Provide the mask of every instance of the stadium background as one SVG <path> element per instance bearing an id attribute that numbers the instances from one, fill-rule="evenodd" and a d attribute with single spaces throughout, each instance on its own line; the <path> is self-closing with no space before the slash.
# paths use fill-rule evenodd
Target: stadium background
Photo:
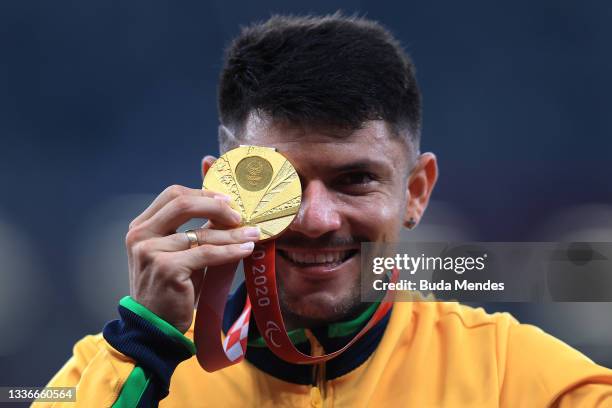
<path id="1" fill-rule="evenodd" d="M 199 162 L 204 153 L 216 153 L 216 85 L 223 49 L 243 24 L 267 18 L 272 13 L 328 13 L 340 9 L 381 21 L 397 36 L 414 59 L 424 99 L 423 148 L 439 155 L 441 178 L 425 221 L 406 239 L 497 241 L 612 241 L 612 122 L 610 118 L 612 3 L 556 1 L 469 2 L 312 1 L 291 5 L 283 1 L 236 2 L 228 1 L 25 1 L 0 4 L 0 138 L 0 385 L 43 385 L 70 355 L 73 343 L 86 334 L 100 331 L 105 321 L 114 318 L 117 300 L 127 293 L 127 267 L 123 241 L 128 223 L 159 192 L 172 183 L 200 187 Z M 488 304 L 487 310 L 511 310 L 521 321 L 534 323 L 586 353 L 601 364 L 612 366 L 612 303 Z"/>

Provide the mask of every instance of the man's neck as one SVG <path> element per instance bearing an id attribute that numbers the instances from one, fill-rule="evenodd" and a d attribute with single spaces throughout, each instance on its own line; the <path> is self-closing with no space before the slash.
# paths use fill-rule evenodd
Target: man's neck
<path id="1" fill-rule="evenodd" d="M 332 320 L 312 319 L 307 318 L 294 314 L 283 309 L 282 314 L 286 329 L 289 331 L 299 329 L 309 329 L 325 327 L 335 323 L 339 323 L 352 320 L 358 317 L 368 309 L 372 305 L 369 303 L 360 303 L 340 317 Z"/>

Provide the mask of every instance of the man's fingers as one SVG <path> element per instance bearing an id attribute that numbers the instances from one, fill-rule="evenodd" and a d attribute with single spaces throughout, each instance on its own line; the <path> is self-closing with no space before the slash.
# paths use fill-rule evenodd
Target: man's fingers
<path id="1" fill-rule="evenodd" d="M 193 271 L 201 270 L 209 266 L 215 266 L 238 261 L 248 256 L 252 253 L 254 246 L 254 242 L 245 242 L 247 243 L 223 245 L 202 245 L 189 250 L 175 253 L 178 258 L 177 261 L 188 268 Z"/>
<path id="2" fill-rule="evenodd" d="M 193 230 L 198 237 L 198 242 L 202 245 L 217 245 L 238 244 L 253 241 L 257 241 L 260 237 L 260 231 L 258 227 L 243 227 L 229 230 L 218 230 L 205 228 L 201 228 Z M 160 251 L 167 252 L 182 251 L 190 249 L 190 242 L 187 236 L 184 232 L 180 232 L 168 236 L 155 238 L 147 240 L 147 245 L 151 251 Z"/>
<path id="3" fill-rule="evenodd" d="M 202 197 L 187 195 L 183 195 L 173 199 L 146 221 L 139 225 L 140 228 L 150 231 L 152 235 L 167 235 L 175 232 L 177 228 L 192 218 L 202 218 L 213 219 L 215 224 L 230 227 L 239 225 L 241 221 L 241 217 L 239 213 L 231 208 L 225 199 L 218 198 Z"/>
<path id="4" fill-rule="evenodd" d="M 222 194 L 200 189 L 194 189 L 179 185 L 174 185 L 167 188 L 161 193 L 156 198 L 143 213 L 142 213 L 131 222 L 129 227 L 130 229 L 139 225 L 149 219 L 169 202 L 180 196 L 185 195 L 200 197 L 206 197 L 223 196 Z"/>

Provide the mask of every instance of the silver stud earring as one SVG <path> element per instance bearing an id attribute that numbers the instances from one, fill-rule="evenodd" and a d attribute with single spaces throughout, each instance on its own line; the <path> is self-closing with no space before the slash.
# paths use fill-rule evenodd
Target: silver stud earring
<path id="1" fill-rule="evenodd" d="M 407 228 L 409 229 L 413 229 L 416 225 L 416 221 L 415 221 L 414 217 L 410 217 L 409 221 L 408 222 Z"/>

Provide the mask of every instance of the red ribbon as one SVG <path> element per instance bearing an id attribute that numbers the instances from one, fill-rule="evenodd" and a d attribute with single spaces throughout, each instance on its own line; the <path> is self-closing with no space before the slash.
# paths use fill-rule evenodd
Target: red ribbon
<path id="1" fill-rule="evenodd" d="M 280 358 L 288 362 L 298 364 L 312 364 L 326 361 L 342 353 L 353 344 L 382 319 L 392 306 L 392 291 L 388 291 L 380 304 L 366 325 L 342 348 L 331 353 L 315 357 L 302 353 L 295 348 L 288 335 L 282 318 L 276 281 L 275 264 L 275 244 L 273 240 L 263 243 L 257 243 L 251 255 L 243 260 L 247 297 L 242 313 L 230 328 L 225 339 L 221 341 L 223 315 L 228 295 L 238 263 L 234 263 L 215 267 L 209 267 L 203 280 L 197 307 L 194 338 L 197 350 L 197 357 L 200 364 L 206 371 L 212 372 L 239 362 L 245 357 L 250 314 L 252 308 L 257 326 L 269 349 Z M 391 281 L 396 281 L 398 272 L 394 269 Z"/>

